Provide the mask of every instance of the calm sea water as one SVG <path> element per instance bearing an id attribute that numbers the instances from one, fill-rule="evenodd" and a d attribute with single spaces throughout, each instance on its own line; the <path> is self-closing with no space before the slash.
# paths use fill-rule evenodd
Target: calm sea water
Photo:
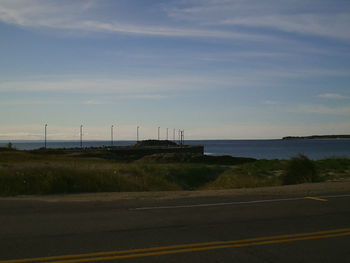
<path id="1" fill-rule="evenodd" d="M 303 154 L 313 159 L 320 159 L 332 157 L 350 157 L 350 140 L 192 140 L 194 141 L 188 140 L 185 144 L 194 145 L 203 145 L 206 154 L 217 155 L 228 155 L 240 157 L 249 157 L 261 159 L 285 159 L 293 157 L 299 154 Z M 11 141 L 16 148 L 26 150 L 39 148 L 44 146 L 43 141 Z M 79 147 L 80 143 L 77 141 L 50 141 L 46 144 L 48 148 L 62 148 Z M 82 146 L 86 147 L 110 145 L 110 141 L 84 141 Z M 114 145 L 124 146 L 133 144 L 136 141 L 117 141 Z M 6 145 L 9 141 L 0 141 L 0 146 Z"/>

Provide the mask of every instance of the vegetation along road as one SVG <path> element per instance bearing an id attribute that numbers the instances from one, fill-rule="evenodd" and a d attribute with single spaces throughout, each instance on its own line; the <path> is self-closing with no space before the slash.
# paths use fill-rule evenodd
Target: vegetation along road
<path id="1" fill-rule="evenodd" d="M 350 255 L 349 247 L 350 241 L 350 181 L 344 181 L 273 187 L 216 191 L 207 191 L 147 193 L 109 193 L 39 197 L 9 197 L 0 199 L 0 248 L 1 262 L 65 262 L 234 262 L 348 262 Z"/>

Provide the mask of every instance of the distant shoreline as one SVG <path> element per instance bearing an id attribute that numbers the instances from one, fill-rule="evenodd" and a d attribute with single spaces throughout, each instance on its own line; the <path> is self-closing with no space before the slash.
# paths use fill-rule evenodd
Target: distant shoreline
<path id="1" fill-rule="evenodd" d="M 350 135 L 313 135 L 311 136 L 290 136 L 284 137 L 281 139 L 286 140 L 294 140 L 298 139 L 315 140 L 348 140 L 350 139 Z"/>

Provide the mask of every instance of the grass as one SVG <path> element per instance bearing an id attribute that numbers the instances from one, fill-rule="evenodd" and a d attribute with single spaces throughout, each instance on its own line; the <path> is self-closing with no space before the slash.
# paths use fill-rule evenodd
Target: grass
<path id="1" fill-rule="evenodd" d="M 0 196 L 9 196 L 31 194 L 51 194 L 97 192 L 140 191 L 153 191 L 219 189 L 242 188 L 279 185 L 315 181 L 338 180 L 344 178 L 350 178 L 350 159 L 344 158 L 333 158 L 317 161 L 313 161 L 299 157 L 289 160 L 259 160 L 238 165 L 220 165 L 200 163 L 142 163 L 138 162 L 122 163 L 98 158 L 80 157 L 73 153 L 67 154 L 44 154 L 22 151 L 1 151 L 0 156 Z M 317 180 L 298 180 L 299 175 L 304 176 L 311 170 Z M 295 181 L 287 181 L 288 175 Z"/>
<path id="2" fill-rule="evenodd" d="M 284 172 L 285 167 L 288 161 L 282 160 L 266 160 L 262 159 L 257 161 L 236 166 L 224 172 L 215 180 L 209 183 L 202 187 L 202 189 L 221 189 L 244 188 L 249 188 L 267 186 L 275 186 L 282 185 L 283 180 L 282 179 Z"/>
<path id="3" fill-rule="evenodd" d="M 316 161 L 315 164 L 317 170 L 325 180 L 335 180 L 339 179 L 348 178 L 350 177 L 350 159 L 346 158 L 330 158 L 328 159 Z"/>
<path id="4" fill-rule="evenodd" d="M 226 171 L 215 180 L 201 187 L 201 189 L 221 189 L 244 188 L 248 188 L 268 186 L 276 186 L 288 184 L 296 184 L 308 182 L 318 182 L 350 178 L 350 159 L 346 158 L 332 158 L 321 160 L 313 161 L 304 156 L 298 156 L 289 160 L 258 160 L 254 162 L 237 166 L 228 171 Z"/>
<path id="5" fill-rule="evenodd" d="M 46 194 L 69 193 L 96 192 L 123 191 L 155 191 L 178 190 L 190 190 L 195 189 L 201 185 L 216 179 L 219 174 L 223 171 L 223 167 L 200 164 L 167 164 L 145 163 L 121 163 L 95 158 L 77 157 L 72 154 L 60 155 L 42 155 L 19 151 L 17 152 L 0 152 L 0 195 L 4 196 L 30 194 Z"/>

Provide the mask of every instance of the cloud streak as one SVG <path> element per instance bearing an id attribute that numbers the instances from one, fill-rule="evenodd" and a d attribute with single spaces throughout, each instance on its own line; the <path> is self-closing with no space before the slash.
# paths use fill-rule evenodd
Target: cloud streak
<path id="1" fill-rule="evenodd" d="M 24 27 L 45 28 L 80 31 L 85 32 L 96 32 L 115 33 L 150 36 L 171 37 L 204 38 L 220 38 L 255 41 L 273 40 L 273 37 L 266 36 L 256 33 L 241 33 L 224 30 L 213 29 L 209 30 L 187 25 L 183 27 L 179 26 L 177 27 L 164 25 L 160 26 L 156 26 L 137 24 L 133 24 L 127 21 L 117 21 L 113 19 L 96 18 L 90 15 L 90 11 L 98 2 L 89 5 L 84 1 L 73 1 L 72 3 L 58 4 L 53 1 L 27 0 L 2 0 L 0 3 L 0 21 L 5 23 L 12 24 Z"/>
<path id="2" fill-rule="evenodd" d="M 318 1 L 307 1 L 302 0 L 286 1 L 265 0 L 265 1 L 256 0 L 238 1 L 211 1 L 188 1 L 193 4 L 189 6 L 180 7 L 176 5 L 167 9 L 169 16 L 180 21 L 187 21 L 204 25 L 209 25 L 237 27 L 249 27 L 253 29 L 263 28 L 306 35 L 310 35 L 350 40 L 350 33 L 348 29 L 350 24 L 350 6 L 343 2 L 335 0 L 331 8 L 329 8 L 329 1 L 322 0 Z"/>
<path id="3" fill-rule="evenodd" d="M 314 123 L 302 124 L 268 123 L 233 123 L 209 125 L 202 125 L 188 126 L 186 129 L 186 139 L 274 139 L 278 139 L 288 135 L 295 136 L 301 136 L 313 134 L 320 134 L 320 130 L 324 134 L 346 134 L 350 127 L 350 122 L 328 122 L 330 123 L 318 124 Z M 43 127 L 44 124 L 30 125 L 19 125 L 2 125 L 0 128 L 0 140 L 44 140 Z M 48 140 L 79 140 L 79 123 L 75 126 L 54 125 L 49 123 L 48 130 Z M 108 141 L 110 137 L 110 124 L 96 126 L 85 123 L 85 140 L 104 140 Z M 127 125 L 119 124 L 115 127 L 118 133 L 118 140 L 135 140 L 135 133 L 136 125 Z M 157 126 L 145 126 L 141 125 L 140 130 L 141 139 L 147 139 L 152 138 L 156 139 L 157 135 Z M 165 131 L 163 127 L 161 130 L 161 137 L 165 136 Z M 21 132 L 24 129 L 29 132 Z M 255 133 L 259 130 L 259 134 Z"/>
<path id="4" fill-rule="evenodd" d="M 318 97 L 324 99 L 336 99 L 334 100 L 350 99 L 350 96 L 347 96 L 335 93 L 321 93 L 323 94 L 319 94 Z"/>
<path id="5" fill-rule="evenodd" d="M 304 79 L 327 76 L 350 76 L 350 70 L 341 70 L 318 68 L 309 69 L 297 68 L 287 68 L 285 69 L 272 67 L 269 69 L 264 69 L 260 67 L 254 68 L 242 68 L 228 71 L 224 69 L 218 70 L 212 74 L 201 75 L 200 73 L 185 73 L 181 72 L 173 73 L 170 72 L 161 76 L 146 76 L 130 75 L 127 77 L 123 76 L 83 75 L 64 75 L 38 76 L 20 80 L 6 81 L 0 81 L 0 92 L 38 92 L 45 91 L 52 92 L 56 91 L 68 93 L 89 93 L 93 94 L 97 93 L 116 94 L 126 97 L 153 98 L 157 97 L 159 98 L 184 91 L 207 90 L 217 90 L 221 88 L 228 88 L 245 87 L 249 88 L 260 87 L 273 87 L 272 82 L 275 86 L 284 87 L 290 86 L 287 81 L 292 80 Z M 349 97 L 340 94 L 328 93 L 317 95 L 321 98 L 336 99 L 344 99 Z"/>
<path id="6" fill-rule="evenodd" d="M 285 136 L 303 136 L 313 134 L 336 134 L 334 133 L 342 134 L 346 134 L 350 128 L 350 122 L 329 122 L 331 123 L 317 124 L 313 123 L 303 124 L 299 124 L 271 123 L 240 123 L 220 125 L 195 127 L 191 129 L 187 133 L 187 138 L 191 139 L 195 139 L 199 138 L 204 139 L 245 139 L 279 139 Z M 259 131 L 259 135 L 257 135 L 255 131 Z M 336 126 L 338 130 L 334 130 Z"/>
<path id="7" fill-rule="evenodd" d="M 321 105 L 298 105 L 296 108 L 292 109 L 289 110 L 293 112 L 303 113 L 316 114 L 335 115 L 341 115 L 339 116 L 346 115 L 350 115 L 350 106 L 343 106 L 333 107 Z"/>
<path id="8" fill-rule="evenodd" d="M 219 23 L 227 25 L 234 25 L 275 29 L 280 31 L 297 33 L 307 35 L 315 35 L 350 40 L 350 34 L 348 28 L 350 24 L 350 11 L 349 13 L 334 15 L 299 14 L 293 15 L 276 15 L 266 16 L 250 17 L 231 19 L 227 19 L 220 22 Z"/>
<path id="9" fill-rule="evenodd" d="M 84 93 L 104 93 L 119 94 L 123 96 L 127 96 L 150 97 L 155 96 L 155 92 L 160 95 L 164 93 L 198 89 L 204 89 L 214 85 L 222 85 L 229 82 L 202 77 L 179 75 L 173 75 L 175 76 L 151 77 L 144 77 L 134 78 L 131 76 L 128 78 L 113 78 L 97 76 L 95 77 L 88 76 L 70 77 L 55 77 L 45 80 L 35 80 L 31 79 L 18 81 L 6 81 L 0 82 L 0 91 L 5 92 L 14 92 L 27 91 L 31 92 L 50 91 L 57 91 L 71 93 L 77 92 Z"/>
<path id="10" fill-rule="evenodd" d="M 350 33 L 348 29 L 350 25 L 350 8 L 337 9 L 327 14 L 321 9 L 312 10 L 314 8 L 298 9 L 298 5 L 309 7 L 301 0 L 290 1 L 294 4 L 271 0 L 261 1 L 254 0 L 246 1 L 180 1 L 170 2 L 165 5 L 153 5 L 157 12 L 163 15 L 163 20 L 149 24 L 146 19 L 138 21 L 128 19 L 119 15 L 106 17 L 101 15 L 97 15 L 93 12 L 107 7 L 98 1 L 91 1 L 17 0 L 0 0 L 0 21 L 18 26 L 42 29 L 54 29 L 71 36 L 83 35 L 91 33 L 108 33 L 155 37 L 200 38 L 228 39 L 242 41 L 265 42 L 287 41 L 285 37 L 278 36 L 275 32 L 263 31 L 259 29 L 271 29 L 283 32 L 350 40 Z M 124 12 L 121 6 L 118 12 Z"/>

